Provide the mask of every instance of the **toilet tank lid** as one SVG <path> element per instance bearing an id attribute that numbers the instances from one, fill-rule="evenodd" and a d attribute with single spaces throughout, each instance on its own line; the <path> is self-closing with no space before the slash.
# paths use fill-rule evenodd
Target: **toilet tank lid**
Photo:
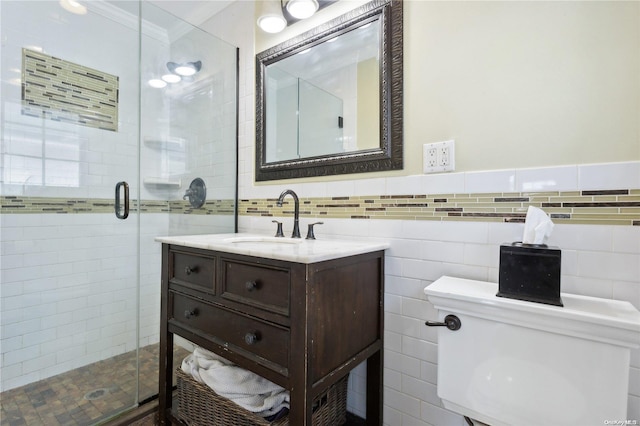
<path id="1" fill-rule="evenodd" d="M 425 287 L 424 291 L 430 301 L 437 309 L 466 314 L 498 321 L 523 325 L 577 337 L 588 338 L 634 348 L 640 346 L 640 312 L 630 302 L 562 293 L 564 307 L 497 297 L 498 284 L 487 282 L 444 276 Z"/>

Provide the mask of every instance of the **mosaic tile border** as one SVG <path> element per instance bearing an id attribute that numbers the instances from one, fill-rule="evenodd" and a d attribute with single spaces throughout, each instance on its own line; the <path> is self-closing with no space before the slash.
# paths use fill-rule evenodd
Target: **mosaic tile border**
<path id="1" fill-rule="evenodd" d="M 621 189 L 619 190 L 592 190 L 557 192 L 451 194 L 358 196 L 310 198 L 300 198 L 300 213 L 301 217 L 326 218 L 416 220 L 504 222 L 509 223 L 523 223 L 529 205 L 543 209 L 555 223 L 640 226 L 640 189 Z M 239 215 L 252 216 L 277 216 L 293 214 L 291 200 L 285 201 L 286 207 L 276 207 L 276 198 L 270 199 L 239 200 Z"/>
<path id="2" fill-rule="evenodd" d="M 114 213 L 114 199 L 77 199 L 42 197 L 2 196 L 0 200 L 0 214 L 37 214 L 48 213 L 65 214 Z M 199 215 L 234 215 L 234 200 L 207 200 L 202 208 L 195 209 L 186 201 L 143 200 L 140 206 L 140 212 L 151 213 L 190 214 Z M 138 202 L 132 201 L 129 211 L 134 212 L 138 211 Z"/>
<path id="3" fill-rule="evenodd" d="M 22 80 L 22 114 L 37 117 L 44 117 L 56 121 L 67 122 L 110 131 L 118 131 L 118 125 L 119 77 L 39 52 L 22 48 L 23 71 Z"/>
<path id="4" fill-rule="evenodd" d="M 528 206 L 532 205 L 543 209 L 556 223 L 640 226 L 640 189 L 621 189 L 617 190 L 517 193 L 436 194 L 321 197 L 300 198 L 300 213 L 302 217 L 324 218 L 465 221 L 524 223 Z M 0 214 L 29 214 L 48 213 L 71 214 L 96 213 L 114 213 L 114 199 L 78 199 L 38 197 L 4 196 L 0 200 Z M 194 209 L 185 201 L 142 200 L 140 211 L 150 213 L 191 214 L 198 215 L 234 215 L 234 200 L 208 200 L 202 208 Z M 237 214 L 245 216 L 279 216 L 293 214 L 292 202 L 286 199 L 284 208 L 277 207 L 275 198 L 262 199 L 240 199 Z M 138 204 L 133 202 L 131 208 L 133 212 L 138 210 Z"/>

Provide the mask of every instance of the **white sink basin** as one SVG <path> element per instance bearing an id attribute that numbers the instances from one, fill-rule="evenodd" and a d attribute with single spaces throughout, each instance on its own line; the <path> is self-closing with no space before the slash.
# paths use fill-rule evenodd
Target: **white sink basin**
<path id="1" fill-rule="evenodd" d="M 224 242 L 229 243 L 235 244 L 242 243 L 250 243 L 291 244 L 297 244 L 302 243 L 303 240 L 299 238 L 277 237 L 261 236 L 243 236 L 241 237 L 234 237 L 223 240 Z"/>

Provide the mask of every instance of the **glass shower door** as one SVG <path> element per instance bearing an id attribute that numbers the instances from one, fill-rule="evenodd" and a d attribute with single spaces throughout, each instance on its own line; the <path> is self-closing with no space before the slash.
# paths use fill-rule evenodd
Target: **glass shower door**
<path id="1" fill-rule="evenodd" d="M 115 2 L 86 2 L 83 10 L 63 8 L 64 2 L 38 1 L 2 1 L 1 5 L 1 69 L 2 213 L 0 217 L 2 253 L 1 300 L 1 399 L 3 420 L 23 421 L 27 424 L 94 424 L 137 404 L 139 221 L 139 10 L 124 10 Z M 119 185 L 120 198 L 116 204 L 117 183 L 125 181 L 129 199 L 125 200 L 125 183 Z M 122 205 L 116 217 L 115 204 Z"/>
<path id="2" fill-rule="evenodd" d="M 89 425 L 102 422 L 154 396 L 158 391 L 161 245 L 154 241 L 155 236 L 236 231 L 237 151 L 237 49 L 149 3 L 133 1 L 54 2 L 4 0 L 0 2 L 0 180 L 0 270 L 0 414 L 3 424 Z M 182 196 L 196 177 L 206 182 L 207 194 L 203 207 L 193 207 Z M 180 360 L 190 344 L 177 341 L 175 360 Z M 179 65 L 193 68 L 178 72 Z"/>
<path id="3" fill-rule="evenodd" d="M 160 316 L 161 245 L 153 240 L 156 236 L 235 232 L 235 227 L 237 104 L 237 49 L 206 32 L 189 24 L 148 2 L 142 2 L 141 63 L 141 127 L 140 136 L 141 164 L 140 285 L 141 300 L 140 313 L 140 401 L 158 393 L 158 367 Z M 206 200 L 202 206 L 193 205 L 184 196 L 193 181 L 199 179 L 206 184 Z M 181 362 L 190 346 L 187 342 L 178 342 L 174 349 L 176 362 Z"/>

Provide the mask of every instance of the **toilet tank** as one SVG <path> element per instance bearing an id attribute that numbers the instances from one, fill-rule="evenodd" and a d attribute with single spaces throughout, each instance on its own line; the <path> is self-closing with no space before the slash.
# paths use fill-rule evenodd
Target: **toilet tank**
<path id="1" fill-rule="evenodd" d="M 496 297 L 498 284 L 444 276 L 425 288 L 426 296 L 439 312 L 439 322 L 450 313 L 460 318 L 461 326 L 456 332 L 441 326 L 438 331 L 438 395 L 447 409 L 494 426 L 505 425 L 530 426 L 551 425 L 602 425 L 609 421 L 623 421 L 627 419 L 630 349 L 640 346 L 640 312 L 628 302 L 596 298 L 562 293 L 563 307 Z"/>

